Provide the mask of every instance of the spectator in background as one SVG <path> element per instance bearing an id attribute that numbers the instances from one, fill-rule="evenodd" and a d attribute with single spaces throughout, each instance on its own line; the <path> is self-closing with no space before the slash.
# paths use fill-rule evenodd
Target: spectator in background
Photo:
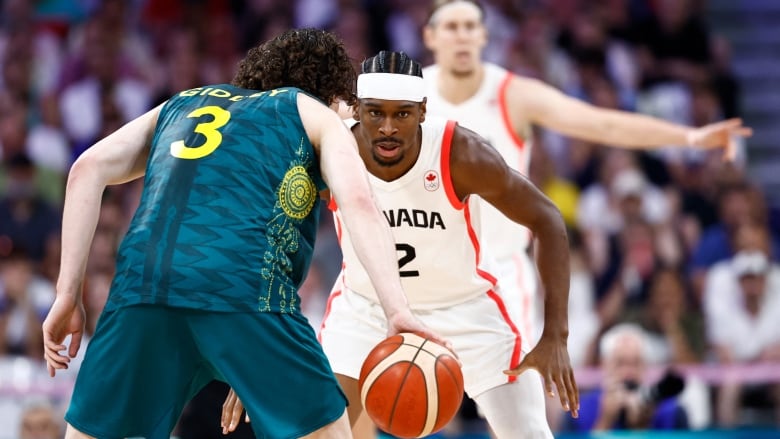
<path id="1" fill-rule="evenodd" d="M 740 227 L 735 235 L 736 255 L 729 260 L 718 263 L 708 272 L 704 296 L 704 308 L 708 338 L 713 354 L 720 364 L 746 364 L 756 362 L 780 362 L 780 271 L 780 265 L 770 260 L 770 248 L 769 233 L 765 224 L 750 223 Z M 776 410 L 780 410 L 777 398 L 779 390 L 777 385 L 769 386 L 761 384 L 743 386 L 737 379 L 727 379 L 720 387 L 717 397 L 716 411 L 719 424 L 725 427 L 736 426 L 740 418 L 740 410 L 749 399 L 759 399 Z"/>
<path id="2" fill-rule="evenodd" d="M 690 296 L 683 275 L 679 270 L 669 267 L 661 267 L 654 272 L 649 284 L 648 298 L 645 306 L 641 307 L 633 319 L 645 329 L 648 349 L 653 362 L 663 364 L 685 364 L 696 363 L 702 358 L 704 349 L 704 333 L 703 322 L 698 313 L 693 312 L 689 306 L 689 300 Z"/>
<path id="3" fill-rule="evenodd" d="M 555 164 L 549 152 L 545 147 L 539 130 L 534 130 L 534 138 L 533 142 L 536 147 L 534 152 L 531 156 L 531 164 L 529 168 L 529 177 L 533 183 L 543 191 L 555 204 L 561 212 L 562 217 L 566 223 L 567 227 L 572 228 L 576 225 L 577 205 L 579 197 L 579 190 L 575 184 L 569 181 L 556 172 Z"/>
<path id="4" fill-rule="evenodd" d="M 719 221 L 702 232 L 701 238 L 692 255 L 690 262 L 690 275 L 696 298 L 700 301 L 707 272 L 715 263 L 728 259 L 734 254 L 734 245 L 735 235 L 741 226 L 752 223 L 766 224 L 768 220 L 768 214 L 763 195 L 758 189 L 744 180 L 724 186 L 719 193 L 717 203 Z M 770 232 L 766 238 L 772 243 L 770 247 L 770 258 L 776 260 L 780 259 L 780 240 Z"/>
<path id="5" fill-rule="evenodd" d="M 73 155 L 78 156 L 87 147 L 125 123 L 139 116 L 151 107 L 151 91 L 148 85 L 132 76 L 126 66 L 119 50 L 121 42 L 116 34 L 102 21 L 94 17 L 85 23 L 83 49 L 83 53 L 75 61 L 80 62 L 73 68 L 81 68 L 81 74 L 77 71 L 72 73 L 77 77 L 62 90 L 59 103 L 64 130 L 73 143 Z"/>
<path id="6" fill-rule="evenodd" d="M 10 98 L 4 101 L 0 96 L 0 158 L 3 162 L 0 166 L 0 193 L 5 193 L 7 189 L 7 175 L 10 171 L 11 161 L 18 156 L 25 156 L 31 161 L 35 168 L 34 183 L 37 193 L 45 200 L 53 205 L 60 205 L 64 197 L 65 175 L 71 163 L 71 154 L 70 147 L 63 132 L 57 128 L 43 123 L 35 123 L 28 102 Z"/>
<path id="7" fill-rule="evenodd" d="M 157 91 L 153 101 L 155 105 L 162 103 L 175 92 L 194 88 L 206 82 L 200 65 L 202 57 L 202 53 L 199 49 L 198 33 L 192 27 L 178 26 L 167 30 L 159 53 L 164 62 L 164 67 Z"/>
<path id="8" fill-rule="evenodd" d="M 50 205 L 39 196 L 35 183 L 36 170 L 27 155 L 17 155 L 6 161 L 7 171 L 7 179 L 4 194 L 0 199 L 0 236 L 6 236 L 13 244 L 24 248 L 35 264 L 43 259 L 48 241 L 58 236 L 60 225 L 60 214 Z"/>
<path id="9" fill-rule="evenodd" d="M 41 325 L 55 297 L 55 290 L 51 283 L 35 274 L 34 264 L 22 247 L 14 247 L 9 254 L 0 259 L 0 355 L 20 355 L 37 360 L 41 358 L 43 354 Z"/>
<path id="10" fill-rule="evenodd" d="M 660 0 L 656 5 L 655 14 L 639 26 L 637 33 L 639 37 L 639 65 L 643 73 L 642 85 L 646 88 L 659 83 L 670 81 L 676 81 L 690 83 L 699 83 L 708 79 L 707 67 L 711 59 L 710 40 L 710 33 L 706 25 L 701 19 L 694 6 L 694 0 Z"/>
<path id="11" fill-rule="evenodd" d="M 663 430 L 684 429 L 688 427 L 687 414 L 674 397 L 658 401 L 653 401 L 643 396 L 640 388 L 646 380 L 645 371 L 648 364 L 647 341 L 645 332 L 639 326 L 625 323 L 615 326 L 602 335 L 599 344 L 603 377 L 601 388 L 584 395 L 581 400 L 579 418 L 568 419 L 568 430 L 580 432 L 618 430 Z"/>
<path id="12" fill-rule="evenodd" d="M 36 398 L 26 403 L 22 413 L 19 425 L 19 439 L 61 439 L 63 434 L 63 428 L 62 415 L 58 413 L 52 404 L 47 399 Z"/>

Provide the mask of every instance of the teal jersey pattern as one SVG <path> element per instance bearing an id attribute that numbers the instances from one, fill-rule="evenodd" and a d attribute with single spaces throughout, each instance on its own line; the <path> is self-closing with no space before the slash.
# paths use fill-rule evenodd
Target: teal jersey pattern
<path id="1" fill-rule="evenodd" d="M 150 151 L 140 203 L 118 252 L 116 272 L 106 309 L 139 304 L 154 304 L 217 311 L 297 312 L 300 308 L 297 290 L 306 275 L 311 260 L 319 217 L 319 191 L 325 188 L 315 153 L 304 130 L 297 108 L 297 88 L 283 88 L 262 92 L 222 84 L 182 91 L 165 103 L 160 112 Z"/>

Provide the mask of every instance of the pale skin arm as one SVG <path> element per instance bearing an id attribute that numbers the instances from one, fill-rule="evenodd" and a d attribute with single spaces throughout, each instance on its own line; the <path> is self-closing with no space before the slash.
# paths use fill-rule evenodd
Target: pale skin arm
<path id="1" fill-rule="evenodd" d="M 299 93 L 298 108 L 306 132 L 319 155 L 322 174 L 341 211 L 345 226 L 351 234 L 354 248 L 357 255 L 372 281 L 388 321 L 388 336 L 403 332 L 414 332 L 452 349 L 451 344 L 425 327 L 411 312 L 400 282 L 394 241 L 386 220 L 379 210 L 369 183 L 367 170 L 358 153 L 358 148 L 353 135 L 346 127 L 339 115 L 308 96 Z M 221 423 L 223 434 L 234 431 L 243 413 L 243 405 L 232 388 L 223 404 Z M 247 414 L 245 421 L 250 422 Z"/>
<path id="2" fill-rule="evenodd" d="M 579 405 L 579 396 L 567 349 L 568 328 L 569 248 L 565 225 L 559 211 L 551 201 L 527 179 L 506 164 L 500 154 L 475 133 L 458 126 L 454 135 L 450 162 L 454 188 L 460 200 L 472 195 L 478 195 L 494 206 L 511 220 L 529 228 L 539 240 L 537 264 L 541 280 L 545 291 L 543 334 L 537 346 L 527 355 L 519 366 L 505 373 L 512 375 L 517 375 L 530 368 L 537 370 L 543 378 L 546 391 L 552 396 L 553 382 L 558 390 L 561 405 L 576 417 Z"/>
<path id="3" fill-rule="evenodd" d="M 394 316 L 410 313 L 397 270 L 396 253 L 392 236 L 387 225 L 378 208 L 369 185 L 367 172 L 363 163 L 357 152 L 356 141 L 337 114 L 313 99 L 303 94 L 299 94 L 298 102 L 299 112 L 306 132 L 318 152 L 322 174 L 331 192 L 343 214 L 345 225 L 354 237 L 355 250 L 373 282 L 388 321 L 392 321 Z"/>
<path id="4" fill-rule="evenodd" d="M 690 146 L 704 149 L 725 148 L 725 157 L 732 160 L 736 152 L 735 138 L 752 136 L 752 129 L 742 125 L 742 120 L 737 118 L 711 124 L 696 128 L 676 124 L 646 115 L 597 107 L 568 96 L 551 86 L 539 80 L 514 76 L 507 90 L 510 117 L 515 127 L 520 127 L 529 122 L 554 130 L 566 135 L 608 145 L 636 149 L 649 149 L 673 145 Z"/>
<path id="5" fill-rule="evenodd" d="M 143 175 L 151 141 L 160 107 L 157 107 L 120 128 L 85 151 L 73 165 L 69 173 L 63 210 L 61 264 L 56 287 L 57 297 L 43 324 L 44 353 L 49 373 L 53 377 L 58 369 L 67 369 L 70 359 L 76 356 L 80 347 L 85 322 L 81 291 L 89 250 L 98 220 L 102 195 L 107 185 L 119 184 L 139 178 Z M 70 347 L 62 344 L 67 335 L 71 335 Z M 68 350 L 67 355 L 60 354 L 64 349 Z"/>

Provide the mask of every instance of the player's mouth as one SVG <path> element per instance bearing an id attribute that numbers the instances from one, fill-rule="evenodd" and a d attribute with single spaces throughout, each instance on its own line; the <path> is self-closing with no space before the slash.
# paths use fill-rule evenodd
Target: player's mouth
<path id="1" fill-rule="evenodd" d="M 392 139 L 382 139 L 372 142 L 375 148 L 376 154 L 382 157 L 387 158 L 391 158 L 396 156 L 399 152 L 402 142 Z"/>

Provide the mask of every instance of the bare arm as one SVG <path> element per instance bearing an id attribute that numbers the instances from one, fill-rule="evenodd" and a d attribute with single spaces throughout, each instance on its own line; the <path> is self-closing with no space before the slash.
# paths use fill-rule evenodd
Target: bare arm
<path id="1" fill-rule="evenodd" d="M 67 369 L 70 358 L 74 358 L 79 350 L 85 324 L 85 310 L 82 302 L 81 287 L 91 244 L 98 220 L 102 195 L 106 185 L 123 183 L 138 178 L 143 175 L 152 137 L 160 108 L 159 106 L 127 124 L 94 145 L 81 155 L 72 167 L 69 173 L 63 212 L 61 261 L 56 290 L 57 296 L 42 326 L 44 354 L 50 376 L 54 377 L 57 369 Z M 63 344 L 67 335 L 71 336 L 69 346 Z M 60 354 L 64 349 L 68 350 L 67 355 Z"/>
<path id="2" fill-rule="evenodd" d="M 450 162 L 453 184 L 458 197 L 462 199 L 470 195 L 477 195 L 493 205 L 511 220 L 529 228 L 538 239 L 538 252 L 537 265 L 545 292 L 544 309 L 544 327 L 542 337 L 537 345 L 525 358 L 520 365 L 506 373 L 518 374 L 529 368 L 537 369 L 544 379 L 547 392 L 552 395 L 552 383 L 557 387 L 562 406 L 576 417 L 579 404 L 578 393 L 567 350 L 568 326 L 568 300 L 570 273 L 568 240 L 565 225 L 559 211 L 551 201 L 528 180 L 505 163 L 498 152 L 475 133 L 457 126 L 453 140 Z"/>
<path id="3" fill-rule="evenodd" d="M 357 151 L 357 145 L 353 136 L 336 113 L 304 94 L 299 94 L 298 101 L 299 112 L 307 133 L 319 154 L 322 174 L 343 215 L 345 225 L 354 239 L 352 241 L 357 255 L 372 280 L 388 320 L 396 313 L 408 310 L 407 302 L 398 276 L 396 254 L 393 239 L 386 221 L 379 210 L 369 185 L 366 169 Z"/>
<path id="4" fill-rule="evenodd" d="M 107 185 L 120 184 L 143 176 L 151 141 L 160 107 L 157 107 L 127 124 L 95 144 L 82 154 L 74 164 L 69 173 L 63 211 L 61 264 L 57 287 L 57 294 L 75 294 L 79 291 L 83 278 L 90 246 L 98 220 L 102 194 Z"/>
<path id="5" fill-rule="evenodd" d="M 471 194 L 478 195 L 493 205 L 511 220 L 529 228 L 539 240 L 537 261 L 541 279 L 548 296 L 545 300 L 545 332 L 565 337 L 568 335 L 568 329 L 569 253 L 568 240 L 564 222 L 556 206 L 537 188 L 526 178 L 512 169 L 504 162 L 499 153 L 489 146 L 476 134 L 459 126 L 453 140 L 451 163 L 453 181 L 457 194 L 462 199 Z"/>
<path id="6" fill-rule="evenodd" d="M 676 124 L 646 115 L 597 107 L 565 95 L 553 87 L 534 79 L 514 77 L 507 93 L 507 99 L 510 103 L 510 113 L 515 121 L 524 114 L 532 122 L 570 136 L 605 144 L 630 148 L 654 148 L 670 145 L 693 146 L 703 148 L 727 148 L 727 156 L 734 153 L 734 137 L 752 135 L 752 129 L 742 126 L 741 119 L 733 119 L 696 128 Z"/>

